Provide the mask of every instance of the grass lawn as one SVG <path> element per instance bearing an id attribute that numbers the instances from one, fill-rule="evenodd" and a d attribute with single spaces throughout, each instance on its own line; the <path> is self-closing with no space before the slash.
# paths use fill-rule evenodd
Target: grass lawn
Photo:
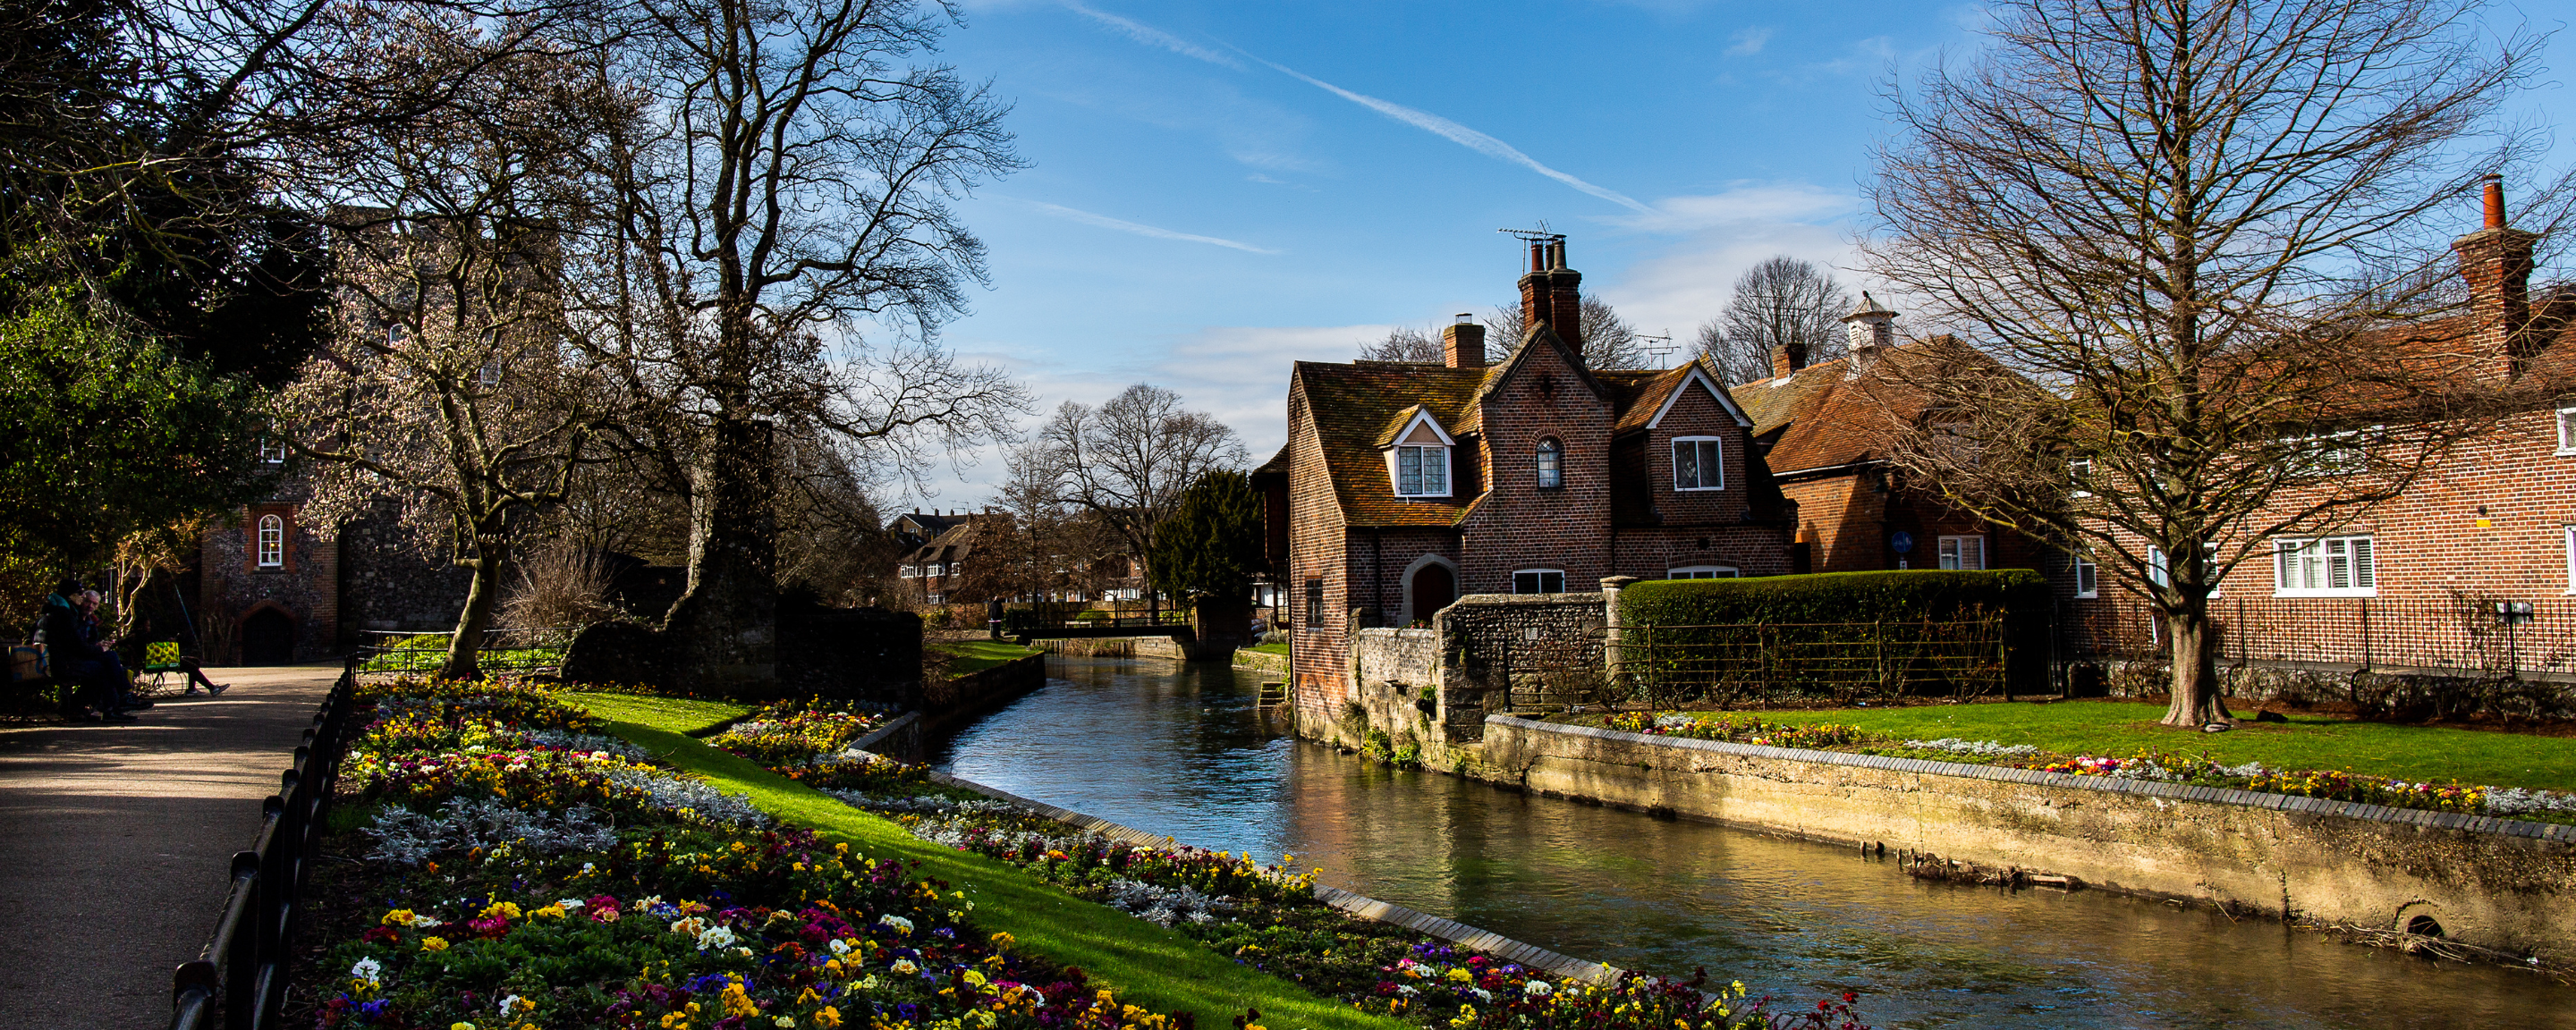
<path id="1" fill-rule="evenodd" d="M 570 700 L 607 719 L 659 728 L 682 734 L 699 735 L 737 720 L 753 710 L 753 706 L 727 701 L 687 699 L 614 693 L 585 692 L 570 694 Z"/>
<path id="2" fill-rule="evenodd" d="M 1247 1008 L 1260 1008 L 1266 1025 L 1304 1030 L 1415 1030 L 1406 1023 L 1369 1015 L 1313 995 L 1291 983 L 1242 966 L 1173 931 L 1066 894 L 1007 864 L 921 841 L 887 819 L 857 809 L 685 735 L 706 712 L 677 707 L 708 703 L 602 694 L 576 694 L 573 699 L 612 721 L 610 729 L 680 769 L 701 775 L 724 792 L 748 794 L 754 804 L 785 822 L 815 829 L 831 841 L 844 841 L 872 856 L 894 856 L 921 863 L 918 871 L 966 892 L 981 923 L 1013 934 L 1020 946 L 1081 969 L 1123 994 L 1122 1000 L 1162 1012 L 1195 1011 L 1202 1027 L 1218 1027 Z"/>
<path id="3" fill-rule="evenodd" d="M 1779 722 L 1835 722 L 1904 738 L 1989 740 L 2008 745 L 2026 744 L 2057 753 L 2125 756 L 2153 748 L 2188 755 L 2207 754 L 2230 765 L 2253 761 L 2278 768 L 2340 770 L 2435 782 L 2457 780 L 2477 785 L 2576 790 L 2576 739 L 2434 727 L 2404 726 L 2289 715 L 2287 724 L 2241 722 L 2234 731 L 2217 734 L 2160 726 L 2164 706 L 2120 700 L 2080 700 L 2047 704 L 2007 703 L 1752 713 Z"/>
<path id="4" fill-rule="evenodd" d="M 974 640 L 936 642 L 927 646 L 951 657 L 950 676 L 961 676 L 1001 665 L 1016 659 L 1043 652 L 1035 649 L 1023 647 L 1009 641 Z"/>
<path id="5" fill-rule="evenodd" d="M 1284 641 L 1276 643 L 1265 643 L 1253 645 L 1245 649 L 1249 650 L 1285 656 L 1290 654 L 1290 645 Z"/>

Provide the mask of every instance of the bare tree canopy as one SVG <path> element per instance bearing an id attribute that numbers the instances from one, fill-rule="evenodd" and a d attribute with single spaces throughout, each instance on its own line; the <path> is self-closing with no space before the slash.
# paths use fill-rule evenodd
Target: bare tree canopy
<path id="1" fill-rule="evenodd" d="M 1241 470 L 1248 462 L 1247 451 L 1234 431 L 1210 414 L 1186 410 L 1177 392 L 1139 382 L 1096 408 L 1067 400 L 1037 433 L 1038 448 L 1027 455 L 1030 479 L 1050 486 L 1053 502 L 1087 511 L 1112 530 L 1132 555 L 1143 561 L 1151 556 L 1157 528 L 1169 517 L 1188 488 L 1210 472 Z"/>
<path id="2" fill-rule="evenodd" d="M 1772 352 L 1778 348 L 1790 348 L 1794 365 L 1801 366 L 1835 360 L 1845 353 L 1845 332 L 1838 320 L 1852 308 L 1852 300 L 1829 273 L 1810 262 L 1782 254 L 1757 264 L 1736 278 L 1731 299 L 1718 315 L 1699 327 L 1694 346 L 1728 384 L 1743 384 L 1774 375 Z"/>
<path id="3" fill-rule="evenodd" d="M 776 574 L 778 435 L 833 441 L 850 452 L 850 468 L 881 478 L 919 480 L 936 456 L 1011 436 L 1027 392 L 1000 369 L 963 363 L 936 342 L 936 328 L 964 311 L 966 285 L 985 281 L 984 247 L 950 206 L 980 182 L 1020 166 L 1002 122 L 1006 107 L 947 67 L 925 63 L 954 10 L 907 1 L 646 0 L 623 9 L 599 79 L 604 90 L 637 96 L 639 109 L 606 148 L 618 229 L 576 275 L 585 295 L 574 339 L 593 359 L 617 371 L 630 408 L 616 441 L 691 501 L 689 586 L 664 623 L 687 668 L 757 678 L 770 666 Z"/>
<path id="4" fill-rule="evenodd" d="M 1588 367 L 1600 369 L 1632 369 L 1649 367 L 1651 360 L 1637 337 L 1635 329 L 1608 303 L 1586 292 L 1580 302 L 1580 329 L 1583 339 L 1583 357 Z M 1489 340 L 1500 340 L 1503 352 L 1508 353 L 1520 343 L 1524 330 L 1522 306 L 1518 299 L 1494 308 L 1487 319 Z"/>
<path id="5" fill-rule="evenodd" d="M 1442 341 L 1435 335 L 1413 326 L 1397 326 L 1389 331 L 1388 335 L 1380 340 L 1362 345 L 1357 359 L 1367 361 L 1430 363 L 1443 363 L 1446 357 Z"/>
<path id="6" fill-rule="evenodd" d="M 1912 435 L 1895 458 L 1971 513 L 2089 554 L 2158 610 L 2174 652 L 2171 724 L 2220 718 L 2207 598 L 2226 571 L 2270 548 L 2269 534 L 2329 527 L 2402 490 L 2452 443 L 2485 427 L 2498 409 L 2502 340 L 2427 318 L 2463 310 L 2450 239 L 2471 226 L 2477 173 L 2517 165 L 2533 141 L 2498 125 L 2498 107 L 2531 74 L 2537 39 L 2488 36 L 2473 19 L 2478 5 L 2416 0 L 2011 0 L 1994 8 L 1990 44 L 1970 65 L 1939 68 L 1888 100 L 1896 137 L 1882 149 L 1871 195 L 1878 231 L 1863 241 L 1868 270 L 1921 300 L 1921 319 L 1977 333 L 2011 371 L 1942 370 L 1920 378 L 1945 415 Z M 2552 192 L 2535 207 L 2555 211 L 2564 194 Z"/>

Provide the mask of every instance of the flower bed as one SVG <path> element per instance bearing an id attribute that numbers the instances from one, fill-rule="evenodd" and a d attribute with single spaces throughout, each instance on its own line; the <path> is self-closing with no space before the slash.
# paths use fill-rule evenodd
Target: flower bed
<path id="1" fill-rule="evenodd" d="M 817 699 L 768 705 L 710 740 L 715 746 L 771 766 L 786 761 L 803 762 L 839 753 L 886 722 L 881 715 L 853 710 L 836 703 Z"/>
<path id="2" fill-rule="evenodd" d="M 964 894 L 893 859 L 873 859 L 773 821 L 747 803 L 656 765 L 624 742 L 591 734 L 591 719 L 547 689 L 503 681 L 464 685 L 405 681 L 361 691 L 373 715 L 350 748 L 342 800 L 357 816 L 341 850 L 363 853 L 362 868 L 327 878 L 339 894 L 317 898 L 326 956 L 295 994 L 315 1001 L 304 1017 L 314 1026 L 534 1030 L 586 1027 L 728 1030 L 754 1026 L 942 1030 L 1009 1028 L 1163 1030 L 1166 1020 L 1086 984 L 1084 974 L 1017 951 L 1009 934 L 977 925 Z"/>
<path id="3" fill-rule="evenodd" d="M 2124 756 L 2058 755 L 2027 745 L 2006 746 L 1992 741 L 1906 739 L 1828 723 L 1780 723 L 1734 713 L 1703 715 L 1622 712 L 1601 720 L 1605 728 L 1642 734 L 2033 769 L 2075 775 L 2111 776 L 2409 808 L 2576 824 L 2576 794 L 2516 788 L 2495 788 L 2456 782 L 2417 782 L 2345 771 L 2283 770 L 2251 762 L 2232 766 L 2201 755 L 2196 757 L 2152 750 Z"/>
<path id="4" fill-rule="evenodd" d="M 1529 1030 L 1728 1030 L 1779 1027 L 1859 1027 L 1847 996 L 1820 1001 L 1812 1011 L 1774 1012 L 1769 998 L 1747 1001 L 1742 986 L 1703 992 L 1704 984 L 1629 974 L 1614 986 L 1557 981 L 1545 972 L 1455 949 L 1391 924 L 1352 918 L 1313 896 L 1315 871 L 1293 870 L 1294 855 L 1266 866 L 1250 856 L 1173 844 L 1147 848 L 1084 832 L 1001 801 L 935 784 L 924 767 L 873 756 L 854 758 L 818 749 L 805 753 L 771 753 L 773 770 L 894 820 L 922 839 L 1014 864 L 1073 894 L 1181 932 L 1218 953 L 1364 1010 L 1429 1027 Z"/>

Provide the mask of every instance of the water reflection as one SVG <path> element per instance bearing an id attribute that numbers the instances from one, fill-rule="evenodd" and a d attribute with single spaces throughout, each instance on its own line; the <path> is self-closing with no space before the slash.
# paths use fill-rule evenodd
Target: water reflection
<path id="1" fill-rule="evenodd" d="M 1325 881 L 1566 953 L 1648 971 L 1740 976 L 1753 989 L 1800 1000 L 1843 989 L 1863 992 L 1867 1014 L 1881 1027 L 2576 1026 L 2576 990 L 2518 971 L 2439 964 L 2252 921 L 2093 892 L 2020 891 L 1923 884 L 1841 848 L 1513 793 L 1436 774 L 1396 772 L 1280 735 L 1253 707 L 1259 674 L 1149 660 L 1071 659 L 1050 664 L 1050 684 L 944 742 L 938 762 L 958 775 L 1193 844 L 1322 866 Z"/>

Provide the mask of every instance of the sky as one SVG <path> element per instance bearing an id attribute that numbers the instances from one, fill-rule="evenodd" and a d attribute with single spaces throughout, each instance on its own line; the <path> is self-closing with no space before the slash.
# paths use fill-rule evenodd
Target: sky
<path id="1" fill-rule="evenodd" d="M 942 337 L 962 357 L 1010 368 L 1038 397 L 1032 427 L 1061 402 L 1097 403 L 1140 381 L 1167 387 L 1236 428 L 1257 464 L 1285 443 L 1285 391 L 1292 361 L 1343 361 L 1397 324 L 1427 328 L 1513 300 L 1524 251 L 1497 228 L 1545 225 L 1568 236 L 1568 263 L 1640 330 L 1686 347 L 1697 326 L 1717 313 L 1742 269 L 1779 253 L 1818 262 L 1855 291 L 1873 285 L 1851 270 L 1872 146 L 1884 137 L 1883 87 L 1973 52 L 1984 16 L 1977 4 L 1664 0 L 1228 3 L 1181 0 L 967 0 L 938 57 L 1007 101 L 1025 169 L 982 187 L 957 210 L 989 247 L 991 283 Z M 903 506 L 970 507 L 989 499 L 1001 465 L 989 453 L 932 482 L 936 495 Z M 2576 1 L 2502 8 L 2492 20 L 2555 29 Z M 2554 122 L 2569 94 L 2546 75 L 2517 111 Z M 2568 66 L 2576 43 L 2556 41 L 2549 64 Z"/>

